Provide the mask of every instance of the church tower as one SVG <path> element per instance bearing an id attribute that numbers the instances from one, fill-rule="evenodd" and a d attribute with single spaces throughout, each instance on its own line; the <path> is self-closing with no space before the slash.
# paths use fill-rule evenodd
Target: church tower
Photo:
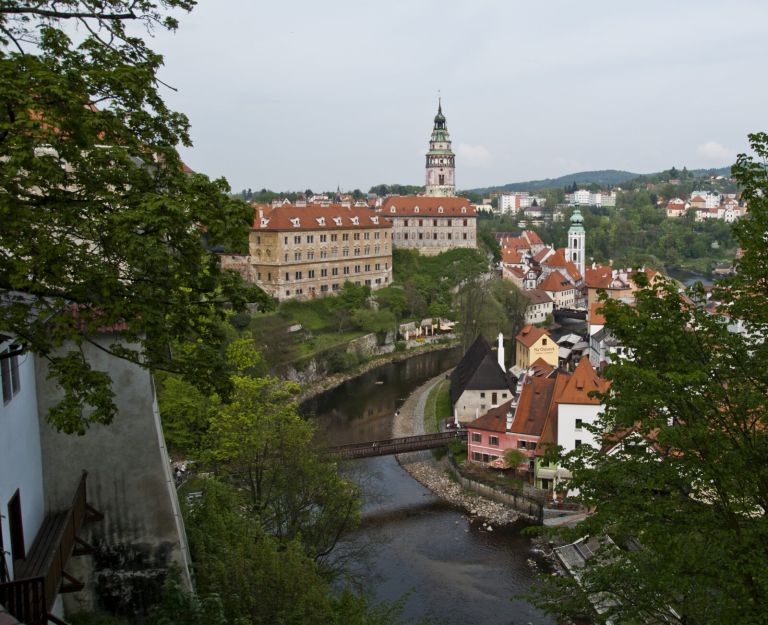
<path id="1" fill-rule="evenodd" d="M 572 261 L 576 266 L 583 279 L 585 274 L 585 230 L 583 226 L 583 218 L 579 208 L 575 208 L 570 219 L 570 225 L 568 233 L 567 260 Z"/>
<path id="2" fill-rule="evenodd" d="M 451 141 L 446 125 L 446 119 L 442 112 L 440 100 L 438 110 L 434 120 L 434 127 L 431 135 L 429 151 L 426 155 L 426 196 L 456 196 L 455 177 L 455 156 L 451 149 Z"/>

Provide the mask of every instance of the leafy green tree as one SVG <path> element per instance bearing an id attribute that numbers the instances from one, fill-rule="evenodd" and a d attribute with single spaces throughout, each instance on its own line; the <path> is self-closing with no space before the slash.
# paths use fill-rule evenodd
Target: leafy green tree
<path id="1" fill-rule="evenodd" d="M 24 348 L 47 360 L 52 376 L 64 390 L 64 400 L 50 411 L 49 419 L 63 431 L 83 433 L 90 423 L 109 423 L 116 412 L 108 374 L 92 369 L 80 349 L 105 327 L 119 331 L 119 340 L 104 350 L 146 366 L 176 371 L 206 391 L 227 391 L 221 356 L 222 335 L 217 327 L 226 306 L 242 307 L 248 299 L 268 304 L 261 291 L 244 289 L 238 275 L 221 271 L 217 258 L 202 246 L 203 232 L 210 243 L 243 244 L 252 212 L 243 202 L 230 198 L 227 183 L 190 172 L 178 157 L 177 144 L 190 145 L 188 118 L 168 109 L 158 92 L 157 71 L 163 61 L 137 34 L 139 27 L 175 30 L 178 22 L 165 12 L 172 9 L 191 10 L 193 0 L 113 0 L 108 3 L 77 0 L 27 2 L 10 0 L 0 3 L 0 250 L 0 296 L 0 330 L 12 333 Z M 183 352 L 168 349 L 180 340 L 189 345 Z"/>
<path id="2" fill-rule="evenodd" d="M 355 324 L 362 330 L 379 334 L 383 334 L 394 329 L 396 324 L 396 320 L 394 314 L 388 310 L 381 310 L 359 309 L 353 313 L 352 317 Z"/>
<path id="3" fill-rule="evenodd" d="M 313 442 L 314 427 L 299 415 L 294 397 L 299 387 L 270 376 L 257 378 L 239 374 L 233 376 L 234 391 L 230 403 L 223 405 L 210 421 L 208 444 L 205 457 L 217 467 L 219 473 L 230 477 L 247 492 L 250 509 L 259 519 L 265 530 L 283 542 L 299 541 L 312 559 L 323 560 L 329 555 L 343 532 L 355 524 L 359 516 L 359 501 L 356 487 L 338 474 L 335 464 L 321 457 Z"/>
<path id="4" fill-rule="evenodd" d="M 585 504 L 596 511 L 571 534 L 611 538 L 617 547 L 603 549 L 581 573 L 579 581 L 564 579 L 545 585 L 536 602 L 557 614 L 589 612 L 588 598 L 598 598 L 605 611 L 595 617 L 597 622 L 657 622 L 704 625 L 737 621 L 743 625 L 767 623 L 768 499 L 768 315 L 768 249 L 764 243 L 768 225 L 768 134 L 749 135 L 755 156 L 740 155 L 732 173 L 744 189 L 750 213 L 733 231 L 743 251 L 736 276 L 718 288 L 716 295 L 725 304 L 717 314 L 710 314 L 690 303 L 704 300 L 704 292 L 696 287 L 682 295 L 672 283 L 645 284 L 634 308 L 612 299 L 604 304 L 606 324 L 621 343 L 632 350 L 633 357 L 606 368 L 611 387 L 604 397 L 605 413 L 595 432 L 610 432 L 614 442 L 620 441 L 613 456 L 584 445 L 564 460 L 574 475 L 570 486 L 578 488 Z"/>
<path id="5" fill-rule="evenodd" d="M 391 311 L 396 319 L 401 319 L 406 308 L 406 296 L 404 290 L 400 287 L 389 286 L 384 288 L 380 289 L 375 292 L 375 297 L 380 307 Z"/>
<path id="6" fill-rule="evenodd" d="M 489 337 L 493 337 L 498 333 L 504 322 L 504 309 L 493 294 L 491 282 L 478 277 L 474 279 L 468 279 L 460 286 L 456 296 L 457 319 L 462 338 L 462 347 L 466 350 L 480 334 Z"/>
<path id="7" fill-rule="evenodd" d="M 152 625 L 180 622 L 184 625 L 195 625 L 203 621 L 195 620 L 202 609 L 209 609 L 214 624 L 219 622 L 215 603 L 222 605 L 226 623 L 239 625 L 393 625 L 401 621 L 399 604 L 373 606 L 362 596 L 352 593 L 347 587 L 336 593 L 330 581 L 304 552 L 301 544 L 296 540 L 281 542 L 264 532 L 257 519 L 243 512 L 244 505 L 240 493 L 230 486 L 209 480 L 203 485 L 201 498 L 185 511 L 185 521 L 194 563 L 195 580 L 201 599 L 197 600 L 174 593 L 166 600 L 161 611 L 169 619 L 155 621 Z M 165 603 L 177 608 L 180 619 L 175 621 Z"/>
<path id="8" fill-rule="evenodd" d="M 150 625 L 226 625 L 230 622 L 234 625 L 245 625 L 248 621 L 240 616 L 232 621 L 228 621 L 225 613 L 223 604 L 218 594 L 200 595 L 190 593 L 185 590 L 180 582 L 178 574 L 170 574 L 163 585 L 161 601 L 150 609 L 148 621 Z"/>

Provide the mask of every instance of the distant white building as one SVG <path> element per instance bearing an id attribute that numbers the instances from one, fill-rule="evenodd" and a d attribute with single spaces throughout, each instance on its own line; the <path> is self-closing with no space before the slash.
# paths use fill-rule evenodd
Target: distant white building
<path id="1" fill-rule="evenodd" d="M 566 201 L 569 205 L 576 206 L 601 206 L 612 207 L 616 205 L 616 191 L 607 192 L 605 191 L 591 192 L 586 189 L 579 189 L 576 191 L 566 195 Z"/>

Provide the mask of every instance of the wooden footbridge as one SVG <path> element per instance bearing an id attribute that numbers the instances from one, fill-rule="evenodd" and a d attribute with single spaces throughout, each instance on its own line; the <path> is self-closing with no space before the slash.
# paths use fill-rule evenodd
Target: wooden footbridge
<path id="1" fill-rule="evenodd" d="M 353 459 L 396 454 L 407 452 L 431 449 L 445 446 L 455 440 L 467 440 L 467 429 L 459 429 L 453 431 L 365 442 L 326 448 L 323 453 L 327 455 L 344 459 Z"/>

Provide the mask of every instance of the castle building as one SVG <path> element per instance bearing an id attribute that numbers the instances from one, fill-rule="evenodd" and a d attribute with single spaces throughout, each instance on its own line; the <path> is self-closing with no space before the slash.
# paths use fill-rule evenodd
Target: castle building
<path id="1" fill-rule="evenodd" d="M 221 257 L 222 267 L 238 270 L 246 280 L 255 283 L 270 295 L 280 300 L 313 298 L 334 293 L 347 281 L 376 289 L 390 284 L 392 276 L 392 224 L 368 208 L 337 205 L 309 205 L 301 207 L 286 203 L 276 206 L 257 206 L 254 222 L 249 238 L 249 255 L 225 255 Z"/>
<path id="2" fill-rule="evenodd" d="M 435 255 L 454 248 L 476 248 L 476 210 L 467 198 L 458 197 L 392 196 L 387 198 L 381 210 L 381 215 L 393 225 L 392 242 L 395 247 L 414 249 L 425 255 Z"/>
<path id="3" fill-rule="evenodd" d="M 393 224 L 392 243 L 395 247 L 414 249 L 425 255 L 435 255 L 454 248 L 476 248 L 476 209 L 467 198 L 455 196 L 455 159 L 446 125 L 446 120 L 439 105 L 430 141 L 430 146 L 426 158 L 426 194 L 417 196 L 391 196 L 386 199 L 379 211 L 383 218 Z"/>
<path id="4" fill-rule="evenodd" d="M 451 148 L 451 142 L 446 123 L 446 119 L 442 111 L 441 102 L 439 102 L 438 112 L 434 119 L 434 125 L 429 144 L 429 150 L 426 156 L 426 195 L 436 197 L 451 197 L 456 195 L 455 176 L 455 156 Z"/>

